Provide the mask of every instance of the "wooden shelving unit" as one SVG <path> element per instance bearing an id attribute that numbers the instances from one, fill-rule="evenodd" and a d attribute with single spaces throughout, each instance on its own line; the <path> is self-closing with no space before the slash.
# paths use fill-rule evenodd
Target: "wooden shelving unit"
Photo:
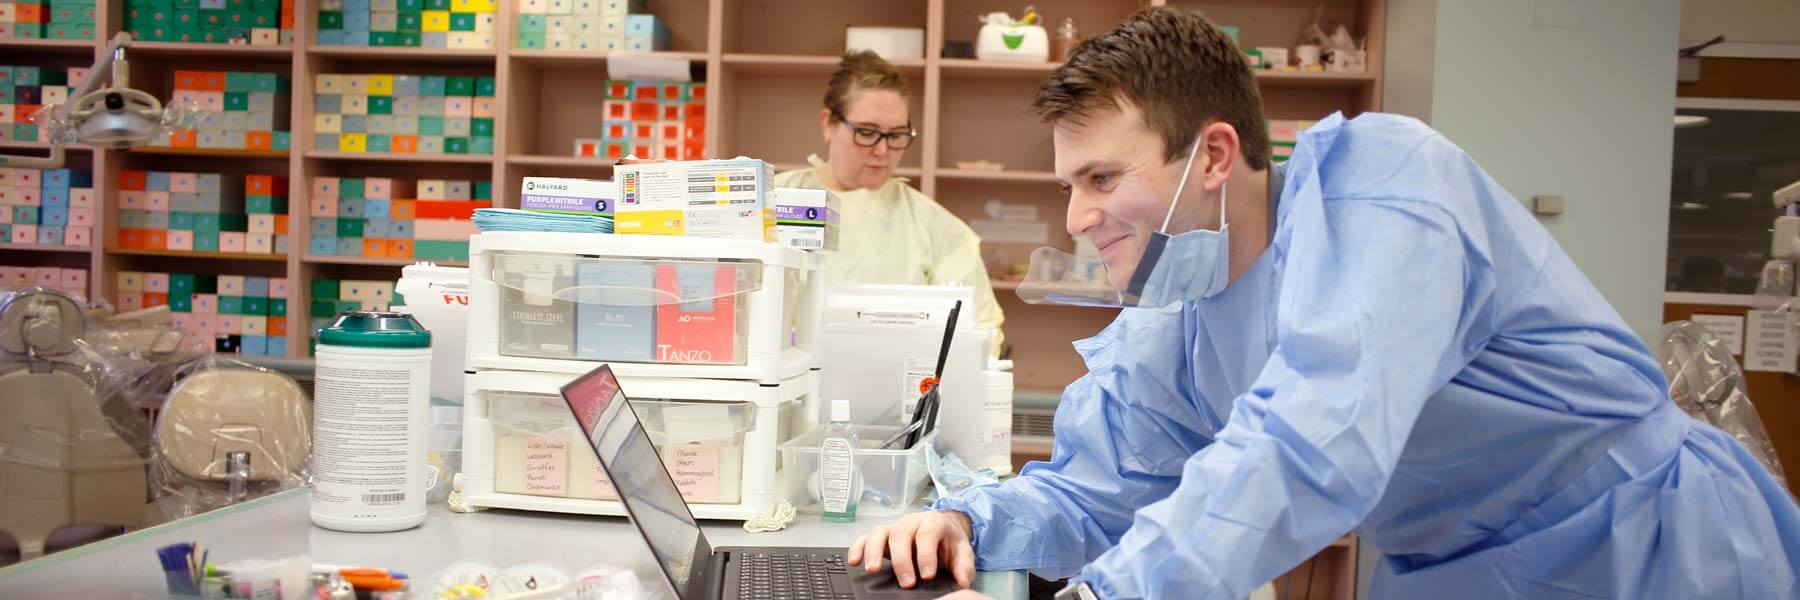
<path id="1" fill-rule="evenodd" d="M 291 76 L 291 152 L 71 149 L 69 166 L 93 170 L 104 201 L 91 249 L 0 244 L 0 259 L 11 264 L 87 265 L 95 297 L 112 298 L 113 275 L 122 270 L 194 270 L 287 277 L 297 282 L 317 277 L 394 278 L 409 260 L 308 255 L 307 196 L 312 176 L 492 180 L 498 206 L 517 206 L 519 180 L 526 176 L 610 177 L 610 164 L 572 157 L 573 139 L 598 137 L 604 80 L 611 57 L 595 53 L 513 49 L 516 2 L 500 0 L 496 48 L 479 50 L 313 46 L 317 0 L 299 0 L 293 46 L 275 47 L 139 42 L 132 49 L 134 86 L 166 98 L 175 68 L 278 72 Z M 785 170 L 804 168 L 807 154 L 824 151 L 817 126 L 820 100 L 850 24 L 925 28 L 927 58 L 895 61 L 911 83 L 913 122 L 922 137 L 905 155 L 898 173 L 967 221 L 983 219 L 988 201 L 1034 205 L 1052 233 L 1049 243 L 1064 245 L 1064 200 L 1053 173 L 1051 133 L 1029 113 L 1029 98 L 1056 65 L 939 58 L 944 42 L 974 40 L 978 14 L 1020 6 L 995 0 L 905 0 L 890 2 L 843 2 L 839 0 L 649 0 L 647 8 L 670 28 L 670 49 L 638 56 L 689 61 L 708 80 L 707 139 L 711 156 L 756 156 Z M 324 73 L 394 73 L 496 77 L 496 148 L 492 155 L 355 154 L 312 150 L 313 76 Z M 126 169 L 285 174 L 290 178 L 290 246 L 286 255 L 231 255 L 113 249 L 119 196 L 110 184 Z M 1325 18 L 1368 38 L 1370 72 L 1357 74 L 1269 72 L 1257 73 L 1270 119 L 1317 119 L 1337 110 L 1350 114 L 1379 109 L 1386 0 L 1214 0 L 1041 0 L 1034 4 L 1050 25 L 1072 16 L 1086 36 L 1102 32 L 1144 5 L 1173 4 L 1201 9 L 1218 23 L 1239 26 L 1242 46 L 1289 46 L 1323 3 Z M 1059 390 L 1086 369 L 1068 344 L 1095 333 L 1114 317 L 1110 311 L 1027 305 L 1017 299 L 1013 274 L 990 267 L 1006 316 L 1019 390 Z M 0 40 L 0 64 L 86 67 L 100 50 L 99 41 Z M 97 32 L 106 40 L 123 26 L 124 0 L 102 0 Z M 991 264 L 1021 262 L 1038 244 L 988 244 Z M 1353 583 L 1354 547 L 1332 548 L 1333 580 Z M 306 323 L 309 285 L 291 285 L 290 322 Z M 308 331 L 291 326 L 287 348 L 295 359 L 306 355 Z M 1004 172 L 962 170 L 959 161 L 1002 162 Z M 48 148 L 36 143 L 0 142 L 0 151 L 29 152 Z M 1352 584 L 1343 582 L 1318 597 L 1350 598 Z"/>

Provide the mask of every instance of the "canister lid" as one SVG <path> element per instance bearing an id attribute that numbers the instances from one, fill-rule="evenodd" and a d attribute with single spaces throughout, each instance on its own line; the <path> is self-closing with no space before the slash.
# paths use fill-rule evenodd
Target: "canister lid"
<path id="1" fill-rule="evenodd" d="M 430 348 L 432 335 L 411 314 L 383 311 L 345 311 L 337 316 L 333 323 L 319 332 L 319 344 L 352 347 L 375 348 Z"/>

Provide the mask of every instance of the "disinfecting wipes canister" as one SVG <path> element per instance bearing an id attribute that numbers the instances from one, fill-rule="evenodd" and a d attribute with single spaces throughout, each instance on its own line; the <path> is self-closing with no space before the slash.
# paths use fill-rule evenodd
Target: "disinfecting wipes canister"
<path id="1" fill-rule="evenodd" d="M 408 529 L 422 523 L 426 514 L 426 460 L 431 368 L 431 335 L 409 314 L 375 311 L 347 311 L 319 333 L 316 356 L 312 468 L 313 486 L 310 518 L 317 526 L 348 532 L 381 532 Z"/>

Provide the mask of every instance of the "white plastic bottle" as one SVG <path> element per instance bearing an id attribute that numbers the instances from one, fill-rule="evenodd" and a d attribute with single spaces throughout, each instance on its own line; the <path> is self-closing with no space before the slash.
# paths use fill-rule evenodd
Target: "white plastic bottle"
<path id="1" fill-rule="evenodd" d="M 820 493 L 822 504 L 822 520 L 829 522 L 849 523 L 855 521 L 859 492 L 856 484 L 859 479 L 854 451 L 859 448 L 859 438 L 850 425 L 850 407 L 849 400 L 832 400 L 831 409 L 831 422 L 825 430 L 820 449 Z"/>
<path id="2" fill-rule="evenodd" d="M 313 444 L 311 468 L 314 485 L 310 514 L 314 524 L 329 529 L 353 532 L 383 532 L 407 529 L 423 523 L 426 513 L 426 458 L 431 370 L 431 335 L 410 315 L 390 312 L 352 311 L 340 314 L 331 326 L 321 330 L 316 355 Z"/>

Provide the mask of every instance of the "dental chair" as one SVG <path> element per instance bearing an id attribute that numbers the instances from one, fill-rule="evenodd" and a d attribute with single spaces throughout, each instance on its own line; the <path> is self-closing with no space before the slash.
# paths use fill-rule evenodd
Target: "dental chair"
<path id="1" fill-rule="evenodd" d="M 141 437 L 115 427 L 131 423 L 110 418 L 107 413 L 131 415 L 131 411 L 103 393 L 90 365 L 75 358 L 88 323 L 79 300 L 60 291 L 36 290 L 0 293 L 0 416 L 0 519 L 0 529 L 18 542 L 22 560 L 42 556 L 53 533 L 73 525 L 99 525 L 134 528 L 141 525 L 147 483 L 143 458 L 130 439 Z"/>
<path id="2" fill-rule="evenodd" d="M 157 421 L 154 447 L 157 496 L 148 518 L 158 521 L 179 519 L 305 484 L 308 477 L 311 409 L 303 389 L 288 376 L 224 358 L 207 356 L 180 367 Z"/>

